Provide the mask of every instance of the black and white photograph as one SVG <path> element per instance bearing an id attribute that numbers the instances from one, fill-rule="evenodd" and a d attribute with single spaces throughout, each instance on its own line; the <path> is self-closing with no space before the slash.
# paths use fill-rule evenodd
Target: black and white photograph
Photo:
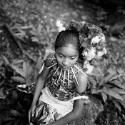
<path id="1" fill-rule="evenodd" d="M 0 125 L 125 125 L 125 0 L 0 0 Z"/>

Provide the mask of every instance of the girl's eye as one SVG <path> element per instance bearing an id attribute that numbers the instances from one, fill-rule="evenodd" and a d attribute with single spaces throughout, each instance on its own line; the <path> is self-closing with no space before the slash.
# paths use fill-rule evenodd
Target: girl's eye
<path id="1" fill-rule="evenodd" d="M 77 57 L 70 57 L 71 60 L 75 59 Z"/>
<path id="2" fill-rule="evenodd" d="M 58 56 L 62 58 L 64 56 L 62 54 L 58 54 L 60 55 Z"/>

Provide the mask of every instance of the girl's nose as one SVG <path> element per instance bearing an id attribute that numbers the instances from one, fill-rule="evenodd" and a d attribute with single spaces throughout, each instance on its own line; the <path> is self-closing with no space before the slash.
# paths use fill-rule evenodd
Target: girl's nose
<path id="1" fill-rule="evenodd" d="M 68 58 L 64 59 L 62 63 L 64 67 L 65 65 L 67 67 L 69 63 L 68 59 L 66 59 Z"/>

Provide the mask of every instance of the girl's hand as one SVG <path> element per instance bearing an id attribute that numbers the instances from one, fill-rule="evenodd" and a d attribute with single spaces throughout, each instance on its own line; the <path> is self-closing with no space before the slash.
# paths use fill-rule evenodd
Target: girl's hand
<path id="1" fill-rule="evenodd" d="M 32 116 L 34 113 L 36 106 L 37 105 L 33 105 L 33 107 L 32 105 L 29 111 L 28 116 L 30 125 L 32 125 L 31 120 Z"/>

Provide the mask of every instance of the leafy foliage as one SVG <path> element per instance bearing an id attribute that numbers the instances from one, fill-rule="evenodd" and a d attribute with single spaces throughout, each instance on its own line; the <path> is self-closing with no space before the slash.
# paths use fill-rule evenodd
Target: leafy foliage
<path id="1" fill-rule="evenodd" d="M 123 108 L 121 112 L 119 112 L 115 105 L 110 101 L 108 101 L 108 102 L 104 107 L 104 111 L 100 113 L 98 117 L 95 122 L 96 124 L 97 125 L 101 125 L 99 124 L 104 125 L 124 125 L 125 123 L 125 115 L 124 114 L 125 110 Z"/>
<path id="2" fill-rule="evenodd" d="M 32 98 L 32 94 L 28 94 L 23 92 L 18 91 L 17 86 L 20 82 L 14 82 L 16 81 L 11 78 L 14 76 L 15 76 L 16 72 L 14 72 L 14 71 L 11 67 L 4 64 L 3 63 L 0 67 L 1 67 L 1 71 L 0 75 L 2 79 L 2 81 L 0 81 L 1 84 L 1 82 L 4 83 L 0 85 L 0 113 L 0 124 L 11 125 L 24 125 L 28 124 L 28 111 L 31 104 Z"/>
<path id="3" fill-rule="evenodd" d="M 120 67 L 119 66 L 117 62 L 117 58 L 114 58 L 113 55 L 112 56 L 110 52 L 108 56 L 108 57 L 105 58 L 99 61 L 98 66 L 97 64 L 92 74 L 90 74 L 89 81 L 89 82 L 91 86 L 91 93 L 96 95 L 100 95 L 105 103 L 107 103 L 108 100 L 112 100 L 112 101 L 117 108 L 121 111 L 122 105 L 125 109 L 124 104 L 125 99 L 124 101 L 125 94 L 125 70 Z"/>

